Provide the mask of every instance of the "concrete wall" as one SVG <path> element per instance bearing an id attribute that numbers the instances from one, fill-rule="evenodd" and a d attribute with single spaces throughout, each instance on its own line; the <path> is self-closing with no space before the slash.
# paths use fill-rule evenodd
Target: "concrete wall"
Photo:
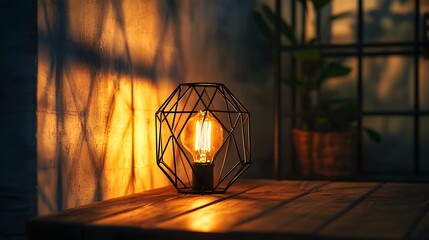
<path id="1" fill-rule="evenodd" d="M 2 1 L 0 5 L 0 21 L 1 25 L 0 50 L 0 180 L 0 239 L 16 239 L 24 236 L 25 230 L 24 219 L 37 214 L 37 199 L 36 186 L 37 182 L 36 171 L 37 162 L 36 157 L 36 76 L 37 42 L 37 20 L 36 1 L 27 0 L 22 1 Z"/>
<path id="2" fill-rule="evenodd" d="M 37 149 L 38 203 L 39 215 L 100 200 L 129 194 L 170 184 L 155 164 L 154 113 L 178 83 L 193 81 L 224 82 L 249 109 L 252 114 L 255 165 L 247 176 L 271 176 L 272 137 L 270 106 L 272 88 L 269 81 L 260 81 L 271 78 L 268 46 L 261 36 L 252 19 L 253 1 L 207 1 L 193 0 L 181 1 L 163 0 L 157 1 L 111 0 L 103 1 L 65 0 L 38 0 L 38 35 L 37 126 Z"/>

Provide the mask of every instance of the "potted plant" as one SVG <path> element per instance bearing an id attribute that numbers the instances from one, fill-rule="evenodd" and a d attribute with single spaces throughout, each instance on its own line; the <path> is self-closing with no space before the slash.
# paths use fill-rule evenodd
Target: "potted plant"
<path id="1" fill-rule="evenodd" d="M 292 131 L 293 142 L 302 175 L 337 176 L 349 175 L 355 172 L 356 152 L 356 123 L 358 119 L 359 106 L 354 98 L 332 98 L 321 96 L 321 89 L 330 79 L 347 76 L 351 72 L 351 68 L 340 62 L 328 61 L 317 46 L 321 38 L 319 30 L 315 38 L 308 40 L 303 39 L 300 48 L 291 51 L 292 56 L 295 60 L 296 66 L 291 78 L 284 79 L 284 83 L 296 91 L 300 106 L 301 115 Z M 262 5 L 262 13 L 255 12 L 254 17 L 259 27 L 266 36 L 272 40 L 276 17 L 274 13 L 267 5 Z M 282 35 L 293 45 L 297 44 L 294 30 L 284 19 L 280 19 Z M 317 13 L 329 4 L 330 0 L 311 0 L 310 2 Z M 375 131 L 368 128 L 362 128 L 369 138 L 377 142 L 380 141 L 380 137 Z M 346 12 L 328 18 L 332 21 L 347 16 Z M 307 11 L 307 0 L 301 0 L 302 7 Z"/>

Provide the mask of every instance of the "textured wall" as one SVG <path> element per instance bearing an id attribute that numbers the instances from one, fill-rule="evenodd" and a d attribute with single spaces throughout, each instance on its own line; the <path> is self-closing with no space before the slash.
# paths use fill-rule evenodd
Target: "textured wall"
<path id="1" fill-rule="evenodd" d="M 160 20 L 168 15 L 168 6 L 161 6 L 155 1 L 50 1 L 40 0 L 39 5 L 39 39 L 38 100 L 38 160 L 39 210 L 41 214 L 59 209 L 77 206 L 99 200 L 128 194 L 166 185 L 166 180 L 156 168 L 154 150 L 154 112 L 174 86 L 171 82 L 181 80 L 181 76 L 176 73 L 180 67 L 180 56 L 175 45 L 177 38 L 168 26 L 172 22 Z"/>
<path id="2" fill-rule="evenodd" d="M 179 82 L 204 81 L 225 82 L 248 107 L 251 112 L 267 111 L 266 103 L 271 100 L 271 86 L 267 83 L 259 84 L 258 78 L 269 78 L 267 66 L 269 56 L 263 41 L 251 18 L 254 1 L 175 1 L 163 0 L 157 1 L 111 0 L 103 1 L 65 0 L 38 0 L 38 30 L 39 36 L 38 53 L 37 116 L 38 196 L 39 213 L 41 214 L 166 185 L 167 180 L 156 166 L 154 146 L 154 113 L 168 95 Z M 272 154 L 270 120 L 269 114 L 254 114 L 252 123 L 263 127 L 256 128 L 256 146 L 262 149 L 254 158 L 263 157 L 265 161 L 256 162 L 252 175 L 258 172 L 270 176 L 272 171 L 263 173 Z"/>

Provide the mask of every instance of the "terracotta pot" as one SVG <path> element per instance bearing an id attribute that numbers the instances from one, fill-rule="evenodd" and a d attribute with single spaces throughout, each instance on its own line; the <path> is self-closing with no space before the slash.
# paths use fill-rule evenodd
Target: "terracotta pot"
<path id="1" fill-rule="evenodd" d="M 293 131 L 293 140 L 295 149 L 297 156 L 302 176 L 344 176 L 354 174 L 356 167 L 356 134 L 353 132 L 317 132 L 305 131 L 294 128 Z"/>

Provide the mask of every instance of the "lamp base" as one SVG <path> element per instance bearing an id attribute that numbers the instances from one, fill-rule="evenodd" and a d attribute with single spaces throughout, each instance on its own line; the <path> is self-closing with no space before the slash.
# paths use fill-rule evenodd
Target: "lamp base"
<path id="1" fill-rule="evenodd" d="M 212 164 L 193 164 L 193 168 L 194 170 L 192 180 L 192 190 L 196 192 L 212 191 L 213 189 L 213 175 L 214 165 Z"/>

